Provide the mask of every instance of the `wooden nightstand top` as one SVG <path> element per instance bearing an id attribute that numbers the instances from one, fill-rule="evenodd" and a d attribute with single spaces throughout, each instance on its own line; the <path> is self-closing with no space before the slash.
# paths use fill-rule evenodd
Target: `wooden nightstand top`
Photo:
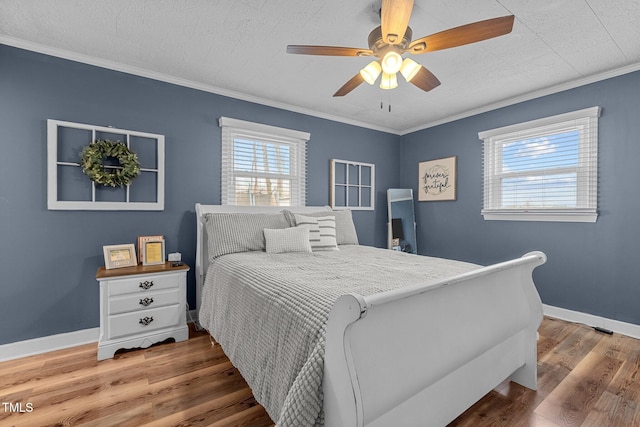
<path id="1" fill-rule="evenodd" d="M 165 262 L 164 264 L 154 265 L 146 265 L 148 266 L 141 265 L 112 269 L 108 270 L 103 266 L 98 269 L 96 273 L 96 279 L 99 280 L 109 278 L 132 275 L 147 274 L 183 271 L 187 271 L 191 268 L 185 263 L 179 266 L 172 267 L 170 262 Z"/>

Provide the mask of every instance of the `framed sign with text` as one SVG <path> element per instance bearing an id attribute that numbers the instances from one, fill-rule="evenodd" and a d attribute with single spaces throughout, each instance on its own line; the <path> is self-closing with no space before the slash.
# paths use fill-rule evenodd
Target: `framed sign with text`
<path id="1" fill-rule="evenodd" d="M 418 201 L 441 201 L 456 200 L 456 170 L 457 156 L 421 162 L 419 164 Z"/>

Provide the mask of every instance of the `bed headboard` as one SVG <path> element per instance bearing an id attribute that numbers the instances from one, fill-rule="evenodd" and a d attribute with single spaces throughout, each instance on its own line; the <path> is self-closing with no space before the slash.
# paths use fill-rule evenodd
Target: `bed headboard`
<path id="1" fill-rule="evenodd" d="M 196 280 L 196 310 L 199 310 L 201 299 L 201 293 L 209 263 L 208 254 L 207 234 L 204 222 L 204 215 L 208 213 L 277 213 L 285 209 L 301 214 L 322 211 L 331 211 L 330 206 L 306 206 L 300 207 L 264 206 L 246 206 L 224 205 L 207 205 L 196 203 L 195 208 L 197 220 L 196 270 L 195 268 Z"/>

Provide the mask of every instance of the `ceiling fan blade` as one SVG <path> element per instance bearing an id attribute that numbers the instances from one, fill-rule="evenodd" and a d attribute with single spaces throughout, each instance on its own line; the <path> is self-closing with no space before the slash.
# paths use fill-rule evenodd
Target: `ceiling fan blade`
<path id="1" fill-rule="evenodd" d="M 406 50 L 414 54 L 418 54 L 451 48 L 477 42 L 507 34 L 512 31 L 514 19 L 513 15 L 485 20 L 457 27 L 424 37 L 413 41 Z"/>
<path id="2" fill-rule="evenodd" d="M 425 91 L 429 91 L 440 85 L 441 83 L 433 73 L 423 66 L 421 68 L 418 72 L 409 82 L 413 84 L 419 88 Z"/>
<path id="3" fill-rule="evenodd" d="M 360 73 L 358 73 L 340 88 L 333 96 L 336 97 L 343 96 L 347 94 L 364 82 L 364 80 Z"/>
<path id="4" fill-rule="evenodd" d="M 329 56 L 367 56 L 374 55 L 372 51 L 368 49 L 333 46 L 319 46 L 297 45 L 288 45 L 286 52 L 292 54 L 320 55 Z"/>
<path id="5" fill-rule="evenodd" d="M 401 43 L 408 26 L 414 2 L 413 0 L 383 0 L 381 10 L 381 25 L 383 41 L 392 45 Z"/>

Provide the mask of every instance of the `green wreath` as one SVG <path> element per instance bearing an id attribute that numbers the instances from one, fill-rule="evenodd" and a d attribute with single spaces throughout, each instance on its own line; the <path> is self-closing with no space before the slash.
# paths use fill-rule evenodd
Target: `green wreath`
<path id="1" fill-rule="evenodd" d="M 132 180 L 140 174 L 140 166 L 136 154 L 129 149 L 125 144 L 119 141 L 103 140 L 96 140 L 83 148 L 81 155 L 81 166 L 84 173 L 94 182 L 105 186 L 120 187 L 130 184 Z M 110 167 L 105 167 L 102 162 L 108 158 L 114 158 L 118 160 L 120 166 Z"/>

